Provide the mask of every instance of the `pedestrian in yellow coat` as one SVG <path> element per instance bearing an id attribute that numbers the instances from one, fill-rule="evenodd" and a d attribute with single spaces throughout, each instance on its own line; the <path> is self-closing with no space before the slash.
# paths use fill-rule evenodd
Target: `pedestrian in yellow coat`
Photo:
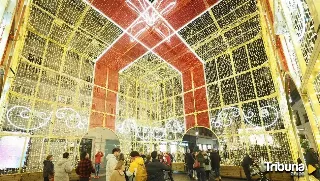
<path id="1" fill-rule="evenodd" d="M 133 151 L 130 153 L 131 161 L 129 168 L 126 173 L 129 177 L 133 175 L 135 181 L 146 181 L 147 179 L 147 174 L 143 159 L 137 151 Z"/>

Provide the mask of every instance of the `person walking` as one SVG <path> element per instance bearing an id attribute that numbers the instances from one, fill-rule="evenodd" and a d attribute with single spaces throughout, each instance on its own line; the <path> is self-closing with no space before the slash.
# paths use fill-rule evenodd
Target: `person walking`
<path id="1" fill-rule="evenodd" d="M 213 172 L 214 170 L 215 176 L 215 177 L 219 179 L 219 181 L 221 181 L 220 170 L 220 166 L 221 158 L 218 151 L 216 150 L 215 150 L 211 153 L 210 157 L 211 161 L 211 165 Z"/>
<path id="2" fill-rule="evenodd" d="M 124 161 L 120 160 L 117 163 L 115 168 L 110 177 L 110 181 L 126 181 L 124 170 Z"/>
<path id="3" fill-rule="evenodd" d="M 131 159 L 132 163 L 131 161 L 129 168 L 126 172 L 126 175 L 130 177 L 131 176 L 135 177 L 135 181 L 146 181 L 147 179 L 147 174 L 146 169 L 144 163 L 144 161 L 142 157 L 140 157 L 139 153 L 136 151 L 132 151 L 130 154 Z"/>
<path id="4" fill-rule="evenodd" d="M 71 163 L 68 158 L 69 158 L 69 153 L 67 152 L 63 154 L 63 158 L 57 162 L 57 166 L 55 170 L 54 179 L 56 181 L 69 181 L 69 174 L 71 174 L 73 168 L 72 167 Z"/>
<path id="5" fill-rule="evenodd" d="M 210 156 L 206 153 L 204 153 L 204 157 L 205 161 L 204 160 L 204 165 L 206 176 L 207 179 L 210 180 L 209 178 L 210 178 L 211 167 L 211 163 Z"/>
<path id="6" fill-rule="evenodd" d="M 250 171 L 250 166 L 253 165 L 253 159 L 248 155 L 250 154 L 246 154 L 243 160 L 241 166 L 242 164 L 243 169 L 247 179 L 247 181 L 252 181 L 252 179 Z"/>
<path id="7" fill-rule="evenodd" d="M 185 157 L 185 164 L 186 162 L 188 176 L 191 178 L 193 178 L 193 172 L 194 168 L 193 170 L 194 159 L 192 154 L 190 150 L 188 149 L 186 154 Z"/>
<path id="8" fill-rule="evenodd" d="M 90 159 L 89 158 L 89 154 L 86 152 L 82 152 L 80 156 L 80 163 L 79 161 L 78 165 L 76 169 L 76 172 L 79 176 L 79 181 L 89 181 L 90 177 L 91 177 L 91 173 L 95 173 L 95 168 L 94 168 L 92 163 Z"/>
<path id="9" fill-rule="evenodd" d="M 309 148 L 306 152 L 305 156 L 306 162 L 307 167 L 308 167 L 312 166 L 315 171 L 311 173 L 315 178 L 320 179 L 320 167 L 319 158 L 317 154 L 313 148 Z"/>
<path id="10" fill-rule="evenodd" d="M 114 170 L 118 162 L 118 158 L 121 152 L 122 151 L 118 148 L 114 148 L 112 151 L 112 154 L 108 154 L 106 158 L 107 162 L 106 169 L 106 181 L 109 181 L 110 179 L 110 177 Z"/>
<path id="11" fill-rule="evenodd" d="M 202 151 L 198 150 L 195 151 L 195 155 L 196 161 L 200 162 L 199 163 L 199 167 L 197 168 L 196 169 L 198 181 L 206 181 L 206 178 L 204 166 L 205 159 L 203 154 Z"/>
<path id="12" fill-rule="evenodd" d="M 102 159 L 104 155 L 101 151 L 98 151 L 96 155 L 95 156 L 95 178 L 99 178 L 99 173 L 102 160 Z"/>
<path id="13" fill-rule="evenodd" d="M 160 162 L 158 158 L 157 160 L 157 151 L 153 151 L 151 154 L 151 162 L 150 162 L 146 165 L 147 177 L 147 181 L 164 181 L 164 171 L 169 171 L 171 170 L 170 167 Z"/>
<path id="14" fill-rule="evenodd" d="M 54 175 L 54 164 L 52 163 L 53 157 L 53 155 L 48 155 L 46 159 L 46 160 L 43 161 L 43 175 L 44 181 L 48 181 L 52 179 Z"/>

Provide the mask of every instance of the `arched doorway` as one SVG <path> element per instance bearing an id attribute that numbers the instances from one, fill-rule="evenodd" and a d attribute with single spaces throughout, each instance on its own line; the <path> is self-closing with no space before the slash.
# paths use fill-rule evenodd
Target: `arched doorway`
<path id="1" fill-rule="evenodd" d="M 219 139 L 215 133 L 211 130 L 207 128 L 203 127 L 193 127 L 186 132 L 184 136 L 183 135 L 182 143 L 185 143 L 185 150 L 186 152 L 188 148 L 191 152 L 196 148 L 200 150 L 205 151 L 219 150 Z"/>
<path id="2" fill-rule="evenodd" d="M 120 142 L 118 137 L 112 130 L 107 128 L 98 127 L 96 128 L 90 129 L 83 137 L 81 140 L 79 147 L 79 151 L 82 152 L 87 152 L 92 162 L 95 166 L 96 173 L 95 177 L 96 176 L 100 175 L 101 176 L 105 175 L 106 171 L 107 157 L 110 153 L 111 155 L 114 148 L 119 148 L 120 146 Z"/>

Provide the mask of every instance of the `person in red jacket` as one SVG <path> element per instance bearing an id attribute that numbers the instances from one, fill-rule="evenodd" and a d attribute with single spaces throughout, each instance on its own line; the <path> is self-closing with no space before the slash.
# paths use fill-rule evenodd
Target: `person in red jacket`
<path id="1" fill-rule="evenodd" d="M 101 166 L 102 159 L 104 155 L 101 151 L 98 151 L 96 155 L 95 156 L 95 178 L 99 178 L 100 164 Z"/>
<path id="2" fill-rule="evenodd" d="M 91 160 L 89 158 L 89 154 L 86 152 L 82 152 L 80 156 L 80 163 L 79 161 L 78 165 L 76 169 L 76 172 L 79 176 L 79 181 L 89 181 L 90 177 L 91 177 L 91 173 L 95 173 L 95 169 L 93 167 Z"/>

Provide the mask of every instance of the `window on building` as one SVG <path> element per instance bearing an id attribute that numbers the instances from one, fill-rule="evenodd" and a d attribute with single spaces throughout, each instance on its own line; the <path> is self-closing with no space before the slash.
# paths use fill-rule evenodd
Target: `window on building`
<path id="1" fill-rule="evenodd" d="M 207 151 L 207 145 L 203 144 L 205 145 L 202 145 L 202 147 L 203 151 Z"/>
<path id="2" fill-rule="evenodd" d="M 198 146 L 199 150 L 202 150 L 202 145 L 200 144 L 196 145 Z"/>

